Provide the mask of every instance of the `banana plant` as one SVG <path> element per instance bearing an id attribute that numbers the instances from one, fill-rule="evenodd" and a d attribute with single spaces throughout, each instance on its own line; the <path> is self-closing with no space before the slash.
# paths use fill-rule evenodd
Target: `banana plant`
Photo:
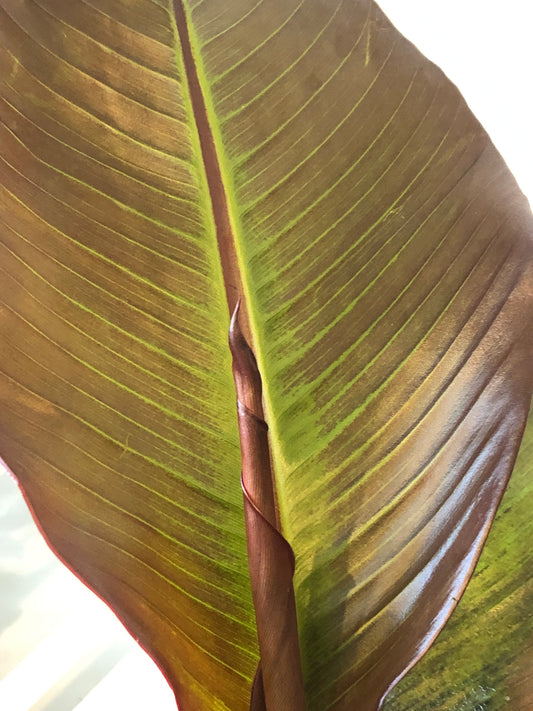
<path id="1" fill-rule="evenodd" d="M 533 222 L 527 202 L 489 139 L 452 83 L 396 31 L 373 0 L 134 0 L 130 1 L 0 0 L 1 109 L 0 454 L 16 477 L 47 540 L 64 562 L 107 603 L 158 664 L 172 687 L 181 711 L 357 711 L 479 708 L 489 697 L 494 708 L 530 709 L 533 582 L 527 545 L 532 491 L 527 447 L 470 596 L 434 648 L 386 702 L 386 695 L 428 649 L 457 604 L 477 562 L 517 456 L 532 394 Z M 468 634 L 483 648 L 470 655 Z"/>

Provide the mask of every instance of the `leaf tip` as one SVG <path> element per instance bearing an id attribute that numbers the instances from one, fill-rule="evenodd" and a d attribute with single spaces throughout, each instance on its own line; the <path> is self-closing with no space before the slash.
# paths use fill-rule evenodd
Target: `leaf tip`
<path id="1" fill-rule="evenodd" d="M 239 297 L 232 313 L 230 323 L 228 338 L 229 343 L 232 354 L 235 358 L 235 351 L 239 349 L 240 341 L 244 339 L 239 321 L 239 316 L 241 304 L 241 298 Z"/>

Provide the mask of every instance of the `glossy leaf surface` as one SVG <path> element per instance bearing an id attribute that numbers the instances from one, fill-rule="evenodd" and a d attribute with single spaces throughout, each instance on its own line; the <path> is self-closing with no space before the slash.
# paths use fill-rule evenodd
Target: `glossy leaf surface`
<path id="1" fill-rule="evenodd" d="M 384 707 L 385 711 L 409 711 L 414 708 L 418 711 L 473 711 L 486 708 L 492 711 L 529 711 L 533 705 L 533 633 L 531 627 L 531 616 L 533 608 L 533 561 L 531 555 L 531 541 L 533 534 L 531 511 L 533 492 L 533 417 L 531 413 L 514 471 L 475 573 L 456 611 L 435 644 L 425 657 L 391 694 Z"/>
<path id="2" fill-rule="evenodd" d="M 230 303 L 242 292 L 262 378 L 282 528 L 297 557 L 295 588 L 308 710 L 375 709 L 388 688 L 425 649 L 455 604 L 474 564 L 512 465 L 530 398 L 531 218 L 527 204 L 485 134 L 448 81 L 394 30 L 372 2 L 300 0 L 117 3 L 2 0 L 0 59 L 2 70 L 2 272 L 1 453 L 17 475 L 54 548 L 107 600 L 160 663 L 175 689 L 182 711 L 246 710 L 258 656 L 249 588 L 239 475 L 240 458 L 227 332 Z"/>
<path id="3" fill-rule="evenodd" d="M 290 545 L 281 534 L 276 509 L 273 471 L 269 450 L 268 426 L 265 421 L 262 403 L 262 383 L 256 360 L 241 330 L 238 303 L 232 315 L 229 333 L 229 343 L 233 358 L 232 369 L 235 383 L 242 461 L 242 486 L 249 569 L 260 656 L 260 663 L 254 680 L 250 711 L 261 711 L 265 708 L 274 711 L 305 711 L 306 703 L 301 666 L 297 617 L 293 583 L 295 568 L 294 554 Z"/>

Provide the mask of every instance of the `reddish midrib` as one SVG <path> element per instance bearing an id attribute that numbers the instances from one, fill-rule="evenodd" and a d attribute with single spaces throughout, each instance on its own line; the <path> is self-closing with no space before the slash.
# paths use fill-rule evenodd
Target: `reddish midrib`
<path id="1" fill-rule="evenodd" d="M 253 708 L 266 708 L 263 694 L 270 702 L 273 709 L 296 711 L 305 707 L 305 695 L 300 665 L 299 644 L 292 578 L 293 570 L 287 571 L 280 562 L 280 571 L 269 571 L 270 597 L 256 612 L 257 621 L 268 616 L 268 624 L 258 624 L 259 644 L 262 650 L 261 664 L 263 677 L 268 680 L 260 694 L 252 697 Z M 244 296 L 237 256 L 235 237 L 232 229 L 226 192 L 219 160 L 187 28 L 187 18 L 182 0 L 174 0 L 174 7 L 183 60 L 194 117 L 198 133 L 210 196 L 227 299 L 230 313 L 234 312 L 237 302 Z M 257 477 L 264 488 L 262 503 L 270 501 L 270 514 L 266 518 L 271 522 L 276 519 L 275 502 L 275 480 L 268 454 L 248 475 L 252 478 Z M 284 600 L 281 609 L 287 608 L 286 618 L 282 624 L 287 637 L 273 635 L 270 625 L 271 616 L 266 614 L 273 600 L 278 600 L 281 591 L 282 600 L 286 596 L 290 603 Z M 253 443 L 254 437 L 245 437 L 240 431 L 244 479 L 245 462 L 254 458 Z M 265 556 L 260 547 L 268 542 L 262 539 L 252 544 L 251 569 L 258 568 L 253 562 Z M 260 376 L 257 372 L 255 399 L 259 402 L 258 411 L 253 414 L 252 420 L 262 419 Z M 247 320 L 246 303 L 242 302 L 244 319 L 243 328 L 247 340 L 251 341 Z M 252 574 L 252 588 L 262 589 L 265 581 Z M 290 660 L 278 671 L 276 658 L 280 654 Z M 252 524 L 252 536 L 247 526 L 248 544 L 254 541 Z M 276 540 L 284 541 L 282 546 L 285 553 L 286 542 L 280 534 Z M 275 639 L 283 639 L 281 647 L 275 647 Z M 263 456 L 268 447 L 267 441 L 262 448 Z M 260 518 L 266 513 L 260 510 Z M 255 359 L 250 350 L 251 357 L 255 364 Z"/>
<path id="2" fill-rule="evenodd" d="M 187 19 L 183 4 L 180 0 L 174 0 L 174 9 L 190 97 L 200 143 L 212 208 L 225 287 L 229 310 L 232 314 L 238 300 L 243 296 L 242 283 L 238 263 L 234 236 L 229 215 L 228 202 L 220 165 L 201 87 L 188 31 Z"/>

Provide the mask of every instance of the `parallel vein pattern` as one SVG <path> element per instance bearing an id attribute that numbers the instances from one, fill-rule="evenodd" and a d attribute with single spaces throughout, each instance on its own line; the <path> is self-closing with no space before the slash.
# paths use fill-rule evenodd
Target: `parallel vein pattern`
<path id="1" fill-rule="evenodd" d="M 384 707 L 389 711 L 406 711 L 415 708 L 424 711 L 434 708 L 451 711 L 462 705 L 468 708 L 484 705 L 499 711 L 509 708 L 518 711 L 528 711 L 533 701 L 532 634 L 527 622 L 533 602 L 532 560 L 528 550 L 533 523 L 530 514 L 530 500 L 533 483 L 531 472 L 533 437 L 533 420 L 531 414 L 513 474 L 474 576 L 457 610 L 439 638 L 438 642 L 392 694 Z M 505 567 L 502 576 L 502 561 Z"/>
<path id="2" fill-rule="evenodd" d="M 228 9 L 207 0 L 190 7 L 197 57 L 201 57 L 231 181 L 248 300 L 264 383 L 283 530 L 297 554 L 296 593 L 309 710 L 376 709 L 384 693 L 427 647 L 456 603 L 477 558 L 514 459 L 529 402 L 525 305 L 530 303 L 530 247 L 525 238 L 530 213 L 500 159 L 454 87 L 392 28 L 371 1 L 234 3 Z"/>
<path id="3" fill-rule="evenodd" d="M 253 613 L 250 598 L 239 482 L 240 459 L 226 330 L 227 312 L 211 209 L 181 61 L 173 13 L 166 6 L 140 2 L 126 10 L 115 3 L 72 4 L 54 0 L 44 3 L 3 2 L 0 19 L 2 76 L 1 133 L 2 156 L 1 363 L 1 454 L 16 474 L 49 539 L 70 566 L 101 595 L 114 603 L 126 624 L 156 658 L 175 689 L 182 709 L 245 709 L 257 660 Z"/>
<path id="4" fill-rule="evenodd" d="M 0 0 L 0 401 L 0 454 L 17 476 L 50 541 L 72 568 L 117 609 L 122 620 L 156 658 L 175 689 L 181 711 L 246 711 L 258 658 L 239 483 L 240 455 L 227 334 L 228 302 L 244 297 L 253 349 L 260 367 L 282 529 L 296 555 L 295 594 L 308 711 L 375 711 L 386 692 L 427 647 L 455 605 L 472 570 L 513 464 L 530 399 L 531 269 L 531 212 L 494 148 L 450 82 L 397 33 L 371 0 L 152 0 L 71 2 L 67 0 Z"/>

